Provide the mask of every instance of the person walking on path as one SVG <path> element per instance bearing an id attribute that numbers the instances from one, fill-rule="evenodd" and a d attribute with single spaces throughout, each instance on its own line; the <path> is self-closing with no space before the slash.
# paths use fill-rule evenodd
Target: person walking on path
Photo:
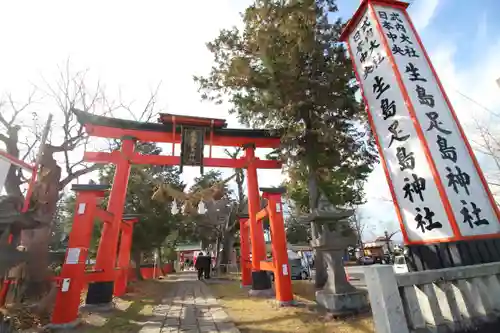
<path id="1" fill-rule="evenodd" d="M 203 257 L 203 253 L 201 251 L 195 259 L 195 269 L 197 270 L 198 280 L 201 280 L 203 276 L 204 270 L 204 265 L 203 260 L 200 260 L 200 257 Z"/>

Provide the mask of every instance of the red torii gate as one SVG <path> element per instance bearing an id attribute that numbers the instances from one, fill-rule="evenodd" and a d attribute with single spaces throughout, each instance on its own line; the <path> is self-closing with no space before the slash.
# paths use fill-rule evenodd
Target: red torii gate
<path id="1" fill-rule="evenodd" d="M 111 163 L 117 165 L 108 204 L 107 212 L 110 216 L 110 222 L 104 224 L 97 254 L 95 270 L 100 272 L 99 281 L 89 285 L 89 294 L 92 290 L 94 300 L 101 299 L 103 304 L 110 302 L 113 293 L 118 296 L 123 293 L 127 284 L 127 273 L 119 273 L 122 267 L 130 258 L 121 257 L 118 272 L 116 272 L 117 248 L 131 164 L 161 165 L 193 165 L 211 167 L 246 168 L 247 172 L 249 227 L 250 232 L 252 256 L 252 290 L 270 290 L 271 284 L 267 272 L 260 267 L 267 257 L 262 223 L 257 223 L 260 206 L 257 169 L 281 169 L 281 162 L 274 160 L 262 160 L 255 156 L 255 148 L 277 148 L 280 144 L 280 137 L 266 130 L 238 129 L 227 129 L 226 120 L 164 114 L 160 114 L 159 123 L 146 123 L 93 115 L 79 110 L 73 110 L 77 118 L 90 136 L 122 140 L 121 150 L 112 152 L 85 152 L 84 160 L 88 162 L 101 163 Z M 137 141 L 147 142 L 172 143 L 172 155 L 144 155 L 134 151 Z M 212 146 L 224 146 L 243 147 L 245 152 L 244 158 L 212 158 Z M 181 143 L 181 156 L 175 156 L 175 147 L 177 143 Z M 204 158 L 204 147 L 206 141 L 209 145 L 209 156 Z M 107 277 L 106 281 L 101 277 Z"/>
<path id="2" fill-rule="evenodd" d="M 293 301 L 293 297 L 290 266 L 288 260 L 286 233 L 285 233 L 281 195 L 285 192 L 285 188 L 260 188 L 263 193 L 263 198 L 267 200 L 267 205 L 254 216 L 258 224 L 262 224 L 263 219 L 268 217 L 270 225 L 271 234 L 272 260 L 259 260 L 252 256 L 252 260 L 249 259 L 248 228 L 251 230 L 251 219 L 247 216 L 240 216 L 240 250 L 241 256 L 240 261 L 242 286 L 249 286 L 252 282 L 250 273 L 252 268 L 257 267 L 264 271 L 274 272 L 276 297 L 277 301 L 282 305 L 290 305 Z"/>
<path id="3" fill-rule="evenodd" d="M 52 314 L 51 323 L 47 328 L 69 328 L 78 324 L 78 315 L 82 290 L 86 284 L 96 283 L 120 278 L 129 271 L 130 255 L 133 224 L 139 221 L 138 216 L 130 215 L 123 216 L 120 221 L 121 237 L 118 258 L 118 270 L 108 270 L 98 269 L 86 270 L 89 249 L 92 236 L 94 221 L 98 220 L 106 225 L 114 222 L 114 216 L 107 211 L 98 207 L 110 185 L 91 185 L 73 185 L 72 190 L 76 192 L 75 212 L 71 231 L 69 235 L 69 242 L 64 264 L 60 276 L 55 278 L 58 283 L 59 290 L 57 294 L 54 309 Z M 101 300 L 103 295 L 93 292 L 89 289 L 85 303 L 93 305 Z M 125 293 L 125 286 L 117 285 L 114 293 L 119 297 Z"/>

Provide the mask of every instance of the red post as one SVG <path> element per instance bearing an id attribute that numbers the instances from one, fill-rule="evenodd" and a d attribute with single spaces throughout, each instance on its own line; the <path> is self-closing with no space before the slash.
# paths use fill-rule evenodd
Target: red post
<path id="1" fill-rule="evenodd" d="M 128 219 L 124 218 L 122 225 L 121 231 L 121 235 L 118 258 L 118 273 L 114 287 L 114 296 L 121 296 L 125 294 L 127 286 L 130 263 L 130 253 L 132 244 L 133 228 L 134 223 L 138 221 L 138 218 L 132 218 Z"/>
<path id="2" fill-rule="evenodd" d="M 278 188 L 274 189 L 263 189 L 263 197 L 268 199 L 268 211 L 272 236 L 272 249 L 275 272 L 276 299 L 282 304 L 288 304 L 293 301 L 293 297 L 290 268 L 288 259 L 287 244 L 282 209 L 281 195 L 286 191 L 282 188 Z"/>
<path id="3" fill-rule="evenodd" d="M 244 223 L 249 219 L 244 217 L 239 217 L 240 227 L 240 255 L 241 277 L 241 282 L 242 286 L 251 286 L 252 282 L 251 269 L 247 264 L 250 263 L 249 252 L 249 235 L 248 224 Z"/>
<path id="4" fill-rule="evenodd" d="M 266 259 L 266 250 L 263 226 L 261 222 L 256 220 L 256 216 L 260 209 L 260 203 L 257 174 L 257 170 L 254 164 L 256 158 L 255 155 L 255 146 L 251 145 L 244 146 L 245 149 L 245 157 L 247 161 L 247 177 L 248 199 L 248 212 L 249 218 L 252 255 L 252 271 L 259 271 L 259 262 Z"/>
<path id="5" fill-rule="evenodd" d="M 97 199 L 104 196 L 104 190 L 108 188 L 107 186 L 86 185 L 74 185 L 73 190 L 77 192 L 74 220 L 70 234 L 68 248 L 60 277 L 60 288 L 57 295 L 51 321 L 51 326 L 55 326 L 76 324 L 80 304 L 81 292 L 85 283 L 85 270 L 88 251 L 92 237 L 94 217 L 96 213 L 97 205 Z"/>
<path id="6" fill-rule="evenodd" d="M 7 295 L 9 291 L 11 283 L 12 282 L 10 278 L 6 277 L 4 277 L 2 285 L 0 292 L 0 305 L 2 308 L 5 304 Z M 12 234 L 9 236 L 12 237 Z"/>
<path id="7" fill-rule="evenodd" d="M 113 222 L 104 224 L 99 244 L 96 260 L 96 269 L 103 269 L 104 273 L 109 279 L 108 281 L 114 281 L 116 276 L 114 271 L 117 255 L 117 249 L 124 206 L 126 197 L 128 181 L 130 172 L 130 163 L 127 158 L 133 155 L 135 147 L 135 140 L 129 138 L 122 140 L 121 160 L 117 163 L 108 205 L 107 211 L 113 214 Z"/>

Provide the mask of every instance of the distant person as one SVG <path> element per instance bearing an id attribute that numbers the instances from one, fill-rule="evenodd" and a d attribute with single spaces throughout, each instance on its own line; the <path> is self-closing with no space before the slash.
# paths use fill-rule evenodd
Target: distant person
<path id="1" fill-rule="evenodd" d="M 204 267 L 203 254 L 204 253 L 200 252 L 197 257 L 195 263 L 195 269 L 197 270 L 198 280 L 201 280 L 204 272 Z"/>

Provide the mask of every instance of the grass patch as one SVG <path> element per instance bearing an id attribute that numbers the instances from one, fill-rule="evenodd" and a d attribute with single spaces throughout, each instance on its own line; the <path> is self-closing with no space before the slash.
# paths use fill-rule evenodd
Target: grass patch
<path id="1" fill-rule="evenodd" d="M 241 288 L 239 281 L 227 281 L 219 284 L 210 284 L 211 289 L 215 296 L 241 331 L 243 333 L 263 333 L 267 332 L 298 333 L 374 333 L 373 321 L 370 314 L 339 320 L 334 320 L 324 311 L 315 306 L 314 286 L 308 281 L 293 281 L 296 298 L 301 304 L 296 307 L 277 307 L 275 300 L 253 298 L 249 298 L 245 289 Z"/>

